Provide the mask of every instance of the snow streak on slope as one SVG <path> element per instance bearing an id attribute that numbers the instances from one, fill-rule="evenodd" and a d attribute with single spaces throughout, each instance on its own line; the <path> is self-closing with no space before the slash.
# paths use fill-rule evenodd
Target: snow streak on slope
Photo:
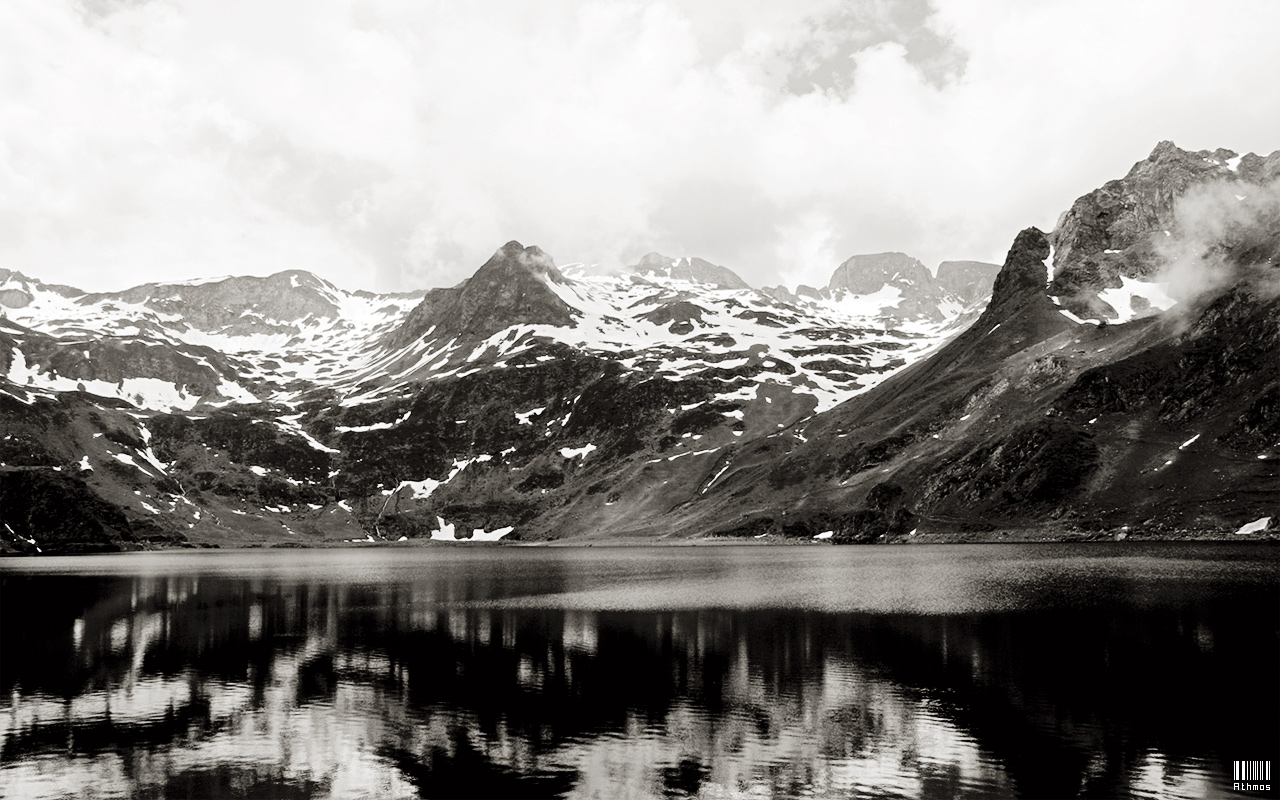
<path id="1" fill-rule="evenodd" d="M 723 289 L 652 275 L 645 278 L 597 276 L 582 277 L 564 284 L 546 283 L 563 301 L 582 313 L 573 328 L 528 325 L 503 340 L 515 344 L 540 336 L 591 352 L 613 356 L 629 368 L 679 380 L 711 370 L 741 370 L 759 383 L 777 383 L 816 397 L 820 412 L 883 381 L 891 373 L 926 354 L 957 330 L 958 309 L 948 309 L 948 319 L 942 323 L 911 322 L 887 331 L 878 316 L 881 309 L 900 300 L 900 290 L 890 287 L 871 295 L 809 301 L 794 305 L 780 303 L 756 291 Z"/>

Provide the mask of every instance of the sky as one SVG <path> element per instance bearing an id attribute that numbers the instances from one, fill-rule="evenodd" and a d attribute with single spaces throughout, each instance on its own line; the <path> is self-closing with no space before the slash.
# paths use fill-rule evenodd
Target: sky
<path id="1" fill-rule="evenodd" d="M 1000 262 L 1019 229 L 1034 225 L 1047 231 L 1075 198 L 1124 173 L 1163 139 L 1188 148 L 1268 153 L 1280 147 L 1280 108 L 1273 83 L 1280 72 L 1280 3 L 1083 0 L 925 2 L 918 0 L 564 0 L 519 2 L 394 0 L 7 0 L 0 4 L 0 266 L 51 282 L 104 291 L 152 281 L 308 269 L 346 288 L 397 291 L 455 285 L 509 239 L 543 248 L 559 263 L 631 264 L 650 251 L 699 257 L 732 268 L 753 285 L 824 285 L 838 264 L 853 254 L 902 250 L 932 267 L 948 258 Z"/>

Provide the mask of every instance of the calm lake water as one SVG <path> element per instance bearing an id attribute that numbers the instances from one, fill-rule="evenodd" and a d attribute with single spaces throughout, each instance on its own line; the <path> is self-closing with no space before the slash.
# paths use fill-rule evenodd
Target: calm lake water
<path id="1" fill-rule="evenodd" d="M 8 797 L 844 797 L 1202 797 L 1229 794 L 1232 759 L 1276 759 L 1280 752 L 1280 548 L 1258 545 L 1127 544 L 868 547 L 458 548 L 163 553 L 0 560 L 0 795 Z"/>

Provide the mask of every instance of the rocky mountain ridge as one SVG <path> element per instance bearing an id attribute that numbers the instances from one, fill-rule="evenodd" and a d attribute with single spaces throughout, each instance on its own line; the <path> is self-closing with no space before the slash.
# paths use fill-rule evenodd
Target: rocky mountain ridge
<path id="1" fill-rule="evenodd" d="M 1280 507 L 1280 227 L 1274 172 L 1280 153 L 1264 158 L 1181 151 L 1164 142 L 1125 179 L 1107 184 L 1102 196 L 1132 196 L 1124 214 L 1091 217 L 1127 234 L 1093 238 L 1081 232 L 1082 209 L 1096 208 L 1098 192 L 1079 199 L 1051 235 L 1032 228 L 1019 233 L 998 276 L 987 309 L 971 327 L 934 354 L 874 389 L 781 435 L 782 443 L 750 443 L 727 470 L 699 513 L 724 519 L 726 528 L 756 535 L 801 534 L 826 530 L 837 540 L 869 542 L 1028 529 L 1167 536 L 1191 530 L 1254 533 L 1275 529 Z M 1070 275 L 1087 275 L 1092 285 L 1121 284 L 1135 296 L 1191 272 L 1198 290 L 1162 308 L 1150 304 L 1107 323 L 1072 312 L 1073 298 L 1056 295 Z M 1139 279 L 1107 273 L 1108 255 L 1155 253 Z M 1231 203 L 1206 205 L 1186 175 L 1218 174 Z M 1224 176 L 1246 160 L 1263 183 Z M 1156 261 L 1165 238 L 1177 243 L 1180 262 Z"/>
<path id="2" fill-rule="evenodd" d="M 939 265 L 936 277 L 918 260 L 900 252 L 854 255 L 837 267 L 824 289 L 800 285 L 794 293 L 782 286 L 765 288 L 761 290 L 780 301 L 795 304 L 832 302 L 852 307 L 880 304 L 879 314 L 888 325 L 919 319 L 937 320 L 945 317 L 957 307 L 964 307 L 988 296 L 1000 266 L 976 261 L 946 261 Z"/>
<path id="3" fill-rule="evenodd" d="M 738 287 L 733 272 L 696 259 L 653 256 L 611 275 L 577 264 L 558 269 L 543 251 L 511 241 L 460 285 L 408 297 L 347 293 L 302 272 L 262 278 L 280 296 L 259 298 L 236 283 L 207 289 L 210 308 L 182 314 L 192 294 L 178 284 L 97 297 L 4 274 L 0 328 L 0 499 L 5 547 L 27 550 L 272 542 L 287 544 L 413 539 L 486 541 L 721 535 L 867 542 L 1004 530 L 1166 535 L 1184 530 L 1266 529 L 1280 500 L 1280 309 L 1276 262 L 1280 238 L 1272 157 L 1186 152 L 1163 143 L 1127 177 L 1077 201 L 1053 232 L 1022 231 L 991 285 L 991 301 L 961 305 L 990 271 L 985 265 L 953 262 L 937 275 L 900 253 L 853 258 L 836 269 L 831 288 L 789 295 Z"/>
<path id="4" fill-rule="evenodd" d="M 651 256 L 616 274 L 596 274 L 575 264 L 560 270 L 542 250 L 510 241 L 461 285 L 410 295 L 348 293 L 308 273 L 141 286 L 123 292 L 90 294 L 6 273 L 4 287 L 13 294 L 0 325 L 0 405 L 12 432 L 0 445 L 0 475 L 22 473 L 5 520 L 16 542 L 41 541 L 56 504 L 28 508 L 23 499 L 77 494 L 103 500 L 76 504 L 93 518 L 67 528 L 93 531 L 102 547 L 153 535 L 159 541 L 254 541 L 282 535 L 303 541 L 418 536 L 484 538 L 518 520 L 525 536 L 540 534 L 529 522 L 565 500 L 559 488 L 600 462 L 635 461 L 642 451 L 701 461 L 705 428 L 727 442 L 775 429 L 865 390 L 964 327 L 961 314 L 886 330 L 880 304 L 859 315 L 833 304 L 794 308 L 754 291 L 729 270 L 698 259 Z M 503 499 L 427 513 L 434 490 L 487 477 Z"/>

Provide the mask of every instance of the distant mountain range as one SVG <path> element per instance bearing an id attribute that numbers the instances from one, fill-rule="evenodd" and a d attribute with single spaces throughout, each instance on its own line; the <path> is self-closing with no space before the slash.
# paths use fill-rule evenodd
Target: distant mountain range
<path id="1" fill-rule="evenodd" d="M 1015 531 L 1175 535 L 1184 530 L 1266 529 L 1280 499 L 1280 192 L 1280 157 L 1184 151 L 1164 142 L 1125 177 L 1075 201 L 1050 235 L 1030 228 L 1017 236 L 1004 265 L 944 261 L 935 273 L 901 252 L 854 256 L 836 268 L 826 288 L 752 288 L 731 270 L 697 258 L 651 254 L 621 271 L 555 263 L 545 252 L 510 241 L 459 286 L 393 296 L 347 291 L 304 271 L 136 287 L 93 295 L 0 268 L 0 550 L 55 552 L 207 544 L 309 544 L 430 538 L 453 541 L 732 536 L 881 541 Z"/>

